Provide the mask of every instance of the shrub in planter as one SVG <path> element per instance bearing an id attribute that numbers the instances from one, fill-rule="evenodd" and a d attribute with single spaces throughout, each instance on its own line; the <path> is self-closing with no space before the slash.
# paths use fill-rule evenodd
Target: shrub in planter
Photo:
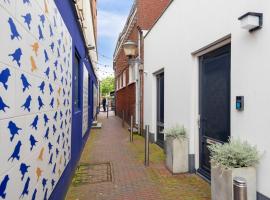
<path id="1" fill-rule="evenodd" d="M 188 141 L 186 131 L 184 127 L 182 126 L 175 126 L 166 130 L 165 129 L 166 143 L 165 147 L 166 157 L 166 165 L 169 170 L 173 173 L 181 173 L 188 172 Z"/>
<path id="2" fill-rule="evenodd" d="M 256 147 L 249 144 L 245 141 L 235 140 L 233 139 L 228 142 L 230 143 L 220 144 L 214 144 L 208 147 L 211 153 L 211 186 L 212 200 L 233 200 L 233 178 L 239 176 L 244 178 L 247 180 L 248 200 L 256 200 L 256 171 L 255 167 L 259 162 L 259 153 Z"/>

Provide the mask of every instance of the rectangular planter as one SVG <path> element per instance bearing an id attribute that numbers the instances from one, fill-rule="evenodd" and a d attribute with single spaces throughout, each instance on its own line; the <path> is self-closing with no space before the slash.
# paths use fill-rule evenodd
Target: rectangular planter
<path id="1" fill-rule="evenodd" d="M 242 177 L 246 179 L 247 183 L 247 192 L 248 200 L 256 200 L 256 170 L 254 167 L 240 168 L 235 168 L 227 170 L 223 170 L 219 167 L 213 167 L 212 165 L 211 170 L 211 192 L 212 200 L 233 200 L 233 178 L 239 176 L 237 177 Z"/>
<path id="2" fill-rule="evenodd" d="M 188 172 L 188 140 L 186 139 L 182 139 L 182 140 L 170 138 L 168 137 L 166 140 L 165 150 L 166 154 L 166 165 L 169 170 L 173 173 L 184 173 Z"/>

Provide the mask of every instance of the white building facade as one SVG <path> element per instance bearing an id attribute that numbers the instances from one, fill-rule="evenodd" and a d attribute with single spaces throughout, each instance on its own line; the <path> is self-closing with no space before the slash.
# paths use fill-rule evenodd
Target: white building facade
<path id="1" fill-rule="evenodd" d="M 144 111 L 144 124 L 150 125 L 150 132 L 154 134 L 156 142 L 162 142 L 162 131 L 159 124 L 164 124 L 165 129 L 176 124 L 184 125 L 187 129 L 189 136 L 189 151 L 190 171 L 197 170 L 207 177 L 209 173 L 207 162 L 209 158 L 205 145 L 226 140 L 230 137 L 239 138 L 257 146 L 259 150 L 263 155 L 257 170 L 257 183 L 258 199 L 270 199 L 270 184 L 268 180 L 270 176 L 270 136 L 269 132 L 270 128 L 270 88 L 270 67 L 269 63 L 270 47 L 270 2 L 266 0 L 241 0 L 237 1 L 229 0 L 174 0 L 145 37 L 145 43 L 144 68 L 145 72 L 144 81 Z M 263 13 L 263 24 L 262 28 L 251 33 L 242 28 L 238 18 L 248 12 Z M 236 110 L 236 98 L 244 100 L 244 110 Z"/>

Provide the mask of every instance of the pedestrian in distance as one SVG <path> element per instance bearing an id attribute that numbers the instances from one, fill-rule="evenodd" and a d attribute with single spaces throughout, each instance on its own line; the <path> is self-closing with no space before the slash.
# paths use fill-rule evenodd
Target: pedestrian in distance
<path id="1" fill-rule="evenodd" d="M 106 112 L 106 98 L 103 98 L 102 103 L 104 112 Z"/>

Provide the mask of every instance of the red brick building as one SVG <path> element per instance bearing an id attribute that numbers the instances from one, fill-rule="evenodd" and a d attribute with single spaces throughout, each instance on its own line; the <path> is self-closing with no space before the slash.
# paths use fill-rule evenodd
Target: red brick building
<path id="1" fill-rule="evenodd" d="M 139 75 L 138 65 L 133 64 L 129 62 L 128 58 L 124 55 L 123 45 L 127 40 L 131 40 L 136 43 L 137 43 L 138 47 L 137 58 L 143 62 L 143 37 L 161 15 L 165 9 L 169 4 L 171 0 L 135 0 L 123 30 L 119 36 L 117 44 L 115 49 L 114 56 L 114 68 L 116 81 L 115 85 L 116 89 L 115 97 L 116 105 L 116 114 L 120 117 L 122 117 L 124 112 L 125 120 L 126 122 L 130 123 L 130 119 L 132 114 L 134 117 L 134 121 L 136 125 L 143 124 L 143 101 L 142 103 L 143 95 L 143 83 L 143 75 Z"/>

